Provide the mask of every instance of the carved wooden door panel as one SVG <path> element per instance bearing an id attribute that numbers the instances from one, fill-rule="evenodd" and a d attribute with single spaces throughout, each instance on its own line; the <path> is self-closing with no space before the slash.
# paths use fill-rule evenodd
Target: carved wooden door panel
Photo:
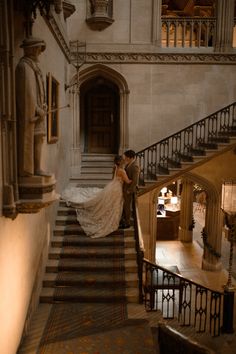
<path id="1" fill-rule="evenodd" d="M 116 113 L 115 112 L 115 99 L 114 95 L 104 92 L 97 92 L 90 95 L 89 94 L 88 107 L 88 152 L 93 153 L 114 153 L 116 149 L 116 136 L 115 121 L 114 121 Z"/>

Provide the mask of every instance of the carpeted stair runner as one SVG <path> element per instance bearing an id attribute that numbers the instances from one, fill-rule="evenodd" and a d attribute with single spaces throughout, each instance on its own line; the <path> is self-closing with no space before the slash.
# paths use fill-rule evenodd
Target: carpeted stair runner
<path id="1" fill-rule="evenodd" d="M 128 302 L 132 302 L 131 306 L 138 302 L 138 284 L 135 245 L 133 233 L 119 230 L 104 238 L 94 239 L 87 237 L 77 223 L 74 210 L 66 207 L 61 203 L 58 212 L 58 216 L 51 245 L 40 301 L 39 309 L 32 321 L 31 330 L 22 343 L 17 354 L 133 354 L 155 354 L 152 332 L 147 319 L 129 318 L 127 308 Z"/>
<path id="2" fill-rule="evenodd" d="M 124 231 L 118 230 L 104 238 L 93 239 L 86 236 L 76 220 L 76 212 L 71 208 L 66 207 L 65 203 L 61 202 L 59 208 L 53 237 L 49 254 L 49 260 L 46 269 L 46 275 L 43 284 L 44 288 L 40 299 L 42 303 L 65 302 L 117 302 L 136 301 L 138 298 L 138 290 L 136 257 L 133 238 L 127 236 L 127 243 L 124 242 Z M 134 293 L 127 297 L 126 288 Z"/>
<path id="3" fill-rule="evenodd" d="M 35 317 L 30 333 L 24 340 L 17 354 L 156 354 L 151 328 L 147 319 L 127 319 L 127 308 L 126 304 L 112 304 L 76 303 L 64 304 L 58 304 L 48 305 L 41 304 L 41 315 L 39 310 Z M 42 314 L 45 312 L 44 306 L 50 306 L 49 315 L 40 330 L 40 321 L 46 316 Z"/>

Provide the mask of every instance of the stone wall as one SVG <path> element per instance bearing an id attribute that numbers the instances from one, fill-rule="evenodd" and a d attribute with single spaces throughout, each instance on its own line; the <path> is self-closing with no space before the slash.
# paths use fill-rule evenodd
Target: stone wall
<path id="1" fill-rule="evenodd" d="M 128 146 L 138 151 L 162 139 L 195 122 L 231 103 L 235 100 L 236 89 L 235 85 L 236 73 L 234 56 L 216 56 L 210 47 L 207 53 L 195 47 L 195 55 L 191 48 L 165 49 L 157 46 L 153 36 L 154 27 L 160 25 L 158 18 L 158 6 L 154 5 L 155 1 L 149 0 L 119 0 L 113 1 L 113 16 L 114 22 L 108 27 L 101 31 L 91 29 L 86 22 L 88 0 L 72 0 L 78 9 L 68 21 L 68 27 L 71 39 L 86 42 L 87 59 L 85 64 L 81 69 L 92 70 L 93 64 L 101 64 L 113 69 L 118 75 L 122 75 L 127 84 L 129 92 L 128 99 L 128 113 L 126 119 L 128 123 Z M 201 56 L 196 55 L 201 52 Z"/>
<path id="2" fill-rule="evenodd" d="M 0 216 L 0 228 L 1 232 L 0 243 L 0 286 L 1 290 L 0 303 L 1 322 L 0 327 L 0 352 L 6 354 L 15 354 L 19 345 L 24 328 L 38 303 L 38 298 L 41 287 L 41 283 L 47 257 L 48 248 L 54 224 L 57 202 L 35 214 L 18 214 L 14 220 Z M 56 188 L 58 194 L 67 185 L 69 177 L 71 130 L 70 108 L 59 111 L 59 141 L 53 144 L 48 144 L 46 139 L 43 148 L 43 168 L 53 173 L 57 181 Z M 47 45 L 45 52 L 40 55 L 39 60 L 44 79 L 49 71 L 59 83 L 59 107 L 70 103 L 64 87 L 67 80 L 68 61 L 43 18 L 38 13 L 33 28 L 33 36 L 43 38 Z M 14 63 L 17 64 L 24 52 L 19 47 L 24 37 L 23 28 L 24 18 L 17 12 L 14 17 L 15 27 L 15 52 Z"/>

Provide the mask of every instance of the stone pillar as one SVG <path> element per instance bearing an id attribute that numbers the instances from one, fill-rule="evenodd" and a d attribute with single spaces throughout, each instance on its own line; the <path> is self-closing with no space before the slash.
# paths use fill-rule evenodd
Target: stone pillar
<path id="1" fill-rule="evenodd" d="M 156 194 L 153 190 L 149 192 L 144 194 L 138 197 L 138 206 L 140 221 L 142 235 L 144 246 L 144 257 L 152 262 L 155 262 L 156 254 L 156 226 L 157 222 L 156 213 Z"/>
<path id="2" fill-rule="evenodd" d="M 221 248 L 222 230 L 222 213 L 220 207 L 220 199 L 219 201 L 220 191 L 219 196 L 215 196 L 215 198 L 209 195 L 207 199 L 206 214 L 206 218 L 203 237 L 204 243 L 204 250 L 202 264 L 202 269 L 210 271 L 216 271 L 221 269 L 222 265 L 220 259 Z"/>
<path id="3" fill-rule="evenodd" d="M 215 51 L 218 52 L 229 52 L 233 50 L 233 39 L 234 17 L 234 0 L 218 0 L 217 2 L 216 17 L 216 30 Z"/>
<path id="4" fill-rule="evenodd" d="M 129 107 L 129 99 L 128 94 L 129 96 L 129 90 L 122 89 L 121 91 L 120 89 L 120 139 L 119 154 L 123 154 L 125 150 L 129 149 L 129 127 L 128 123 Z"/>
<path id="5" fill-rule="evenodd" d="M 3 208 L 3 214 L 8 217 L 15 218 L 17 214 L 16 206 L 16 202 L 19 198 L 18 191 L 17 168 L 16 124 L 15 101 L 15 76 L 14 53 L 14 41 L 13 10 L 13 0 L 6 1 L 0 0 L 0 31 L 1 35 L 0 44 L 0 80 L 1 84 L 0 97 L 0 145 L 1 156 L 0 161 L 0 170 L 1 174 L 0 183 L 1 196 L 0 205 L 0 214 Z"/>
<path id="6" fill-rule="evenodd" d="M 193 182 L 187 179 L 183 179 L 182 182 L 181 204 L 180 217 L 179 236 L 179 240 L 185 242 L 192 242 L 193 232 L 193 224 L 192 226 L 193 218 Z"/>
<path id="7" fill-rule="evenodd" d="M 153 0 L 153 15 L 152 20 L 153 24 L 152 29 L 152 40 L 153 44 L 159 47 L 161 47 L 161 37 L 162 27 L 161 18 L 162 4 L 162 0 Z"/>
<path id="8" fill-rule="evenodd" d="M 81 157 L 80 136 L 80 93 L 77 83 L 71 92 L 72 94 L 72 121 L 73 127 L 72 132 L 73 130 L 71 153 L 71 175 L 72 177 L 76 177 L 80 176 L 81 166 Z"/>

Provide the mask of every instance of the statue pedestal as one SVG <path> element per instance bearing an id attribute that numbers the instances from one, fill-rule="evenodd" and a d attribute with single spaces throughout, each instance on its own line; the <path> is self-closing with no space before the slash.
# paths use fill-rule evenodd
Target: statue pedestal
<path id="1" fill-rule="evenodd" d="M 58 199 L 59 199 L 59 195 L 55 193 L 55 189 L 56 181 L 54 175 L 49 176 L 37 176 L 23 177 L 19 177 L 18 183 L 19 189 L 19 200 L 17 203 L 17 211 L 20 213 L 36 213 L 40 211 L 40 209 L 44 208 L 48 206 Z"/>

